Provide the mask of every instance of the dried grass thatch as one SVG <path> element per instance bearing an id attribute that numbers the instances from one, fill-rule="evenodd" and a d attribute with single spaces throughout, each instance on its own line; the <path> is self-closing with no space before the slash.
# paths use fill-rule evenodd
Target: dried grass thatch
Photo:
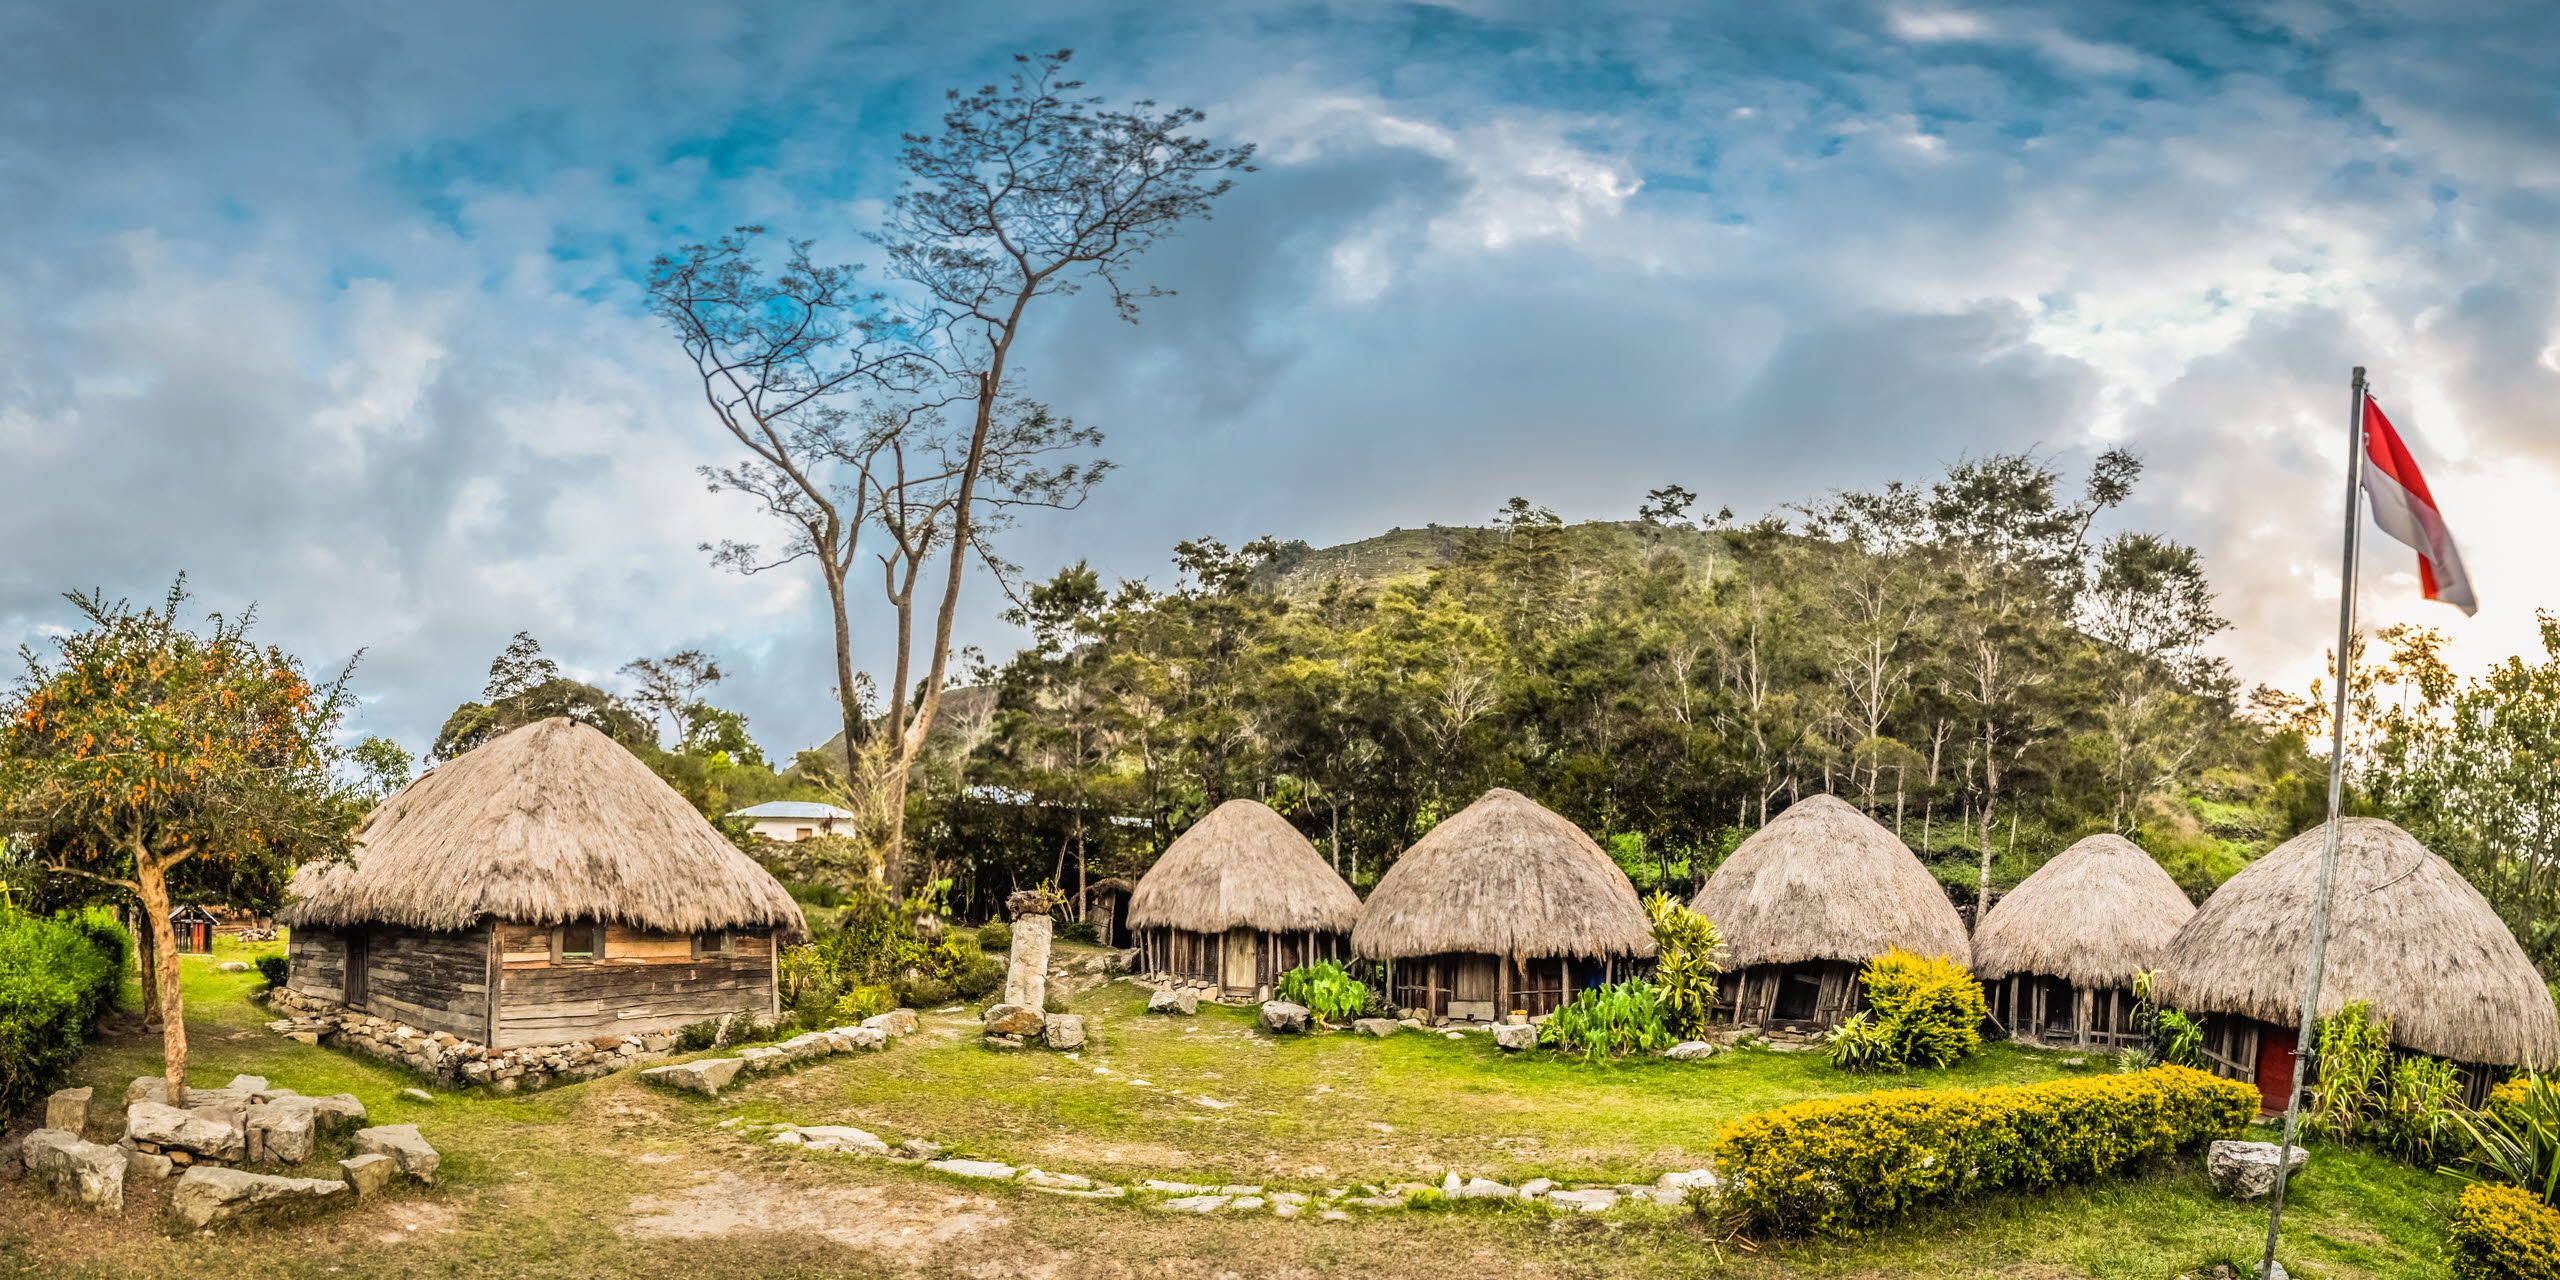
<path id="1" fill-rule="evenodd" d="M 1449 953 L 1485 953 L 1517 959 L 1548 957 L 1649 957 L 1656 951 L 1649 919 L 1628 878 L 1599 846 L 1573 824 L 1517 792 L 1496 788 L 1427 833 L 1397 860 L 1374 889 L 1352 935 L 1354 952 L 1368 959 L 1393 959 Z"/>
<path id="2" fill-rule="evenodd" d="M 1974 971 L 1983 979 L 1996 980 L 2016 974 L 2047 975 L 2090 989 L 2131 988 L 2136 972 L 2155 968 L 2172 935 L 2196 912 L 2193 904 L 2152 857 L 2124 837 L 2107 832 L 2081 839 L 2050 860 L 1996 902 L 1973 936 Z"/>
<path id="3" fill-rule="evenodd" d="M 2515 939 L 2477 889 L 2409 834 L 2385 819 L 2344 818 L 2320 1010 L 2325 1017 L 2352 1000 L 2364 1000 L 2391 1025 L 2393 1040 L 2407 1049 L 2466 1062 L 2547 1068 L 2560 1063 L 2560 1025 L 2550 993 Z M 2288 1027 L 2298 1022 L 2325 827 L 2314 827 L 2259 859 L 2224 884 L 2174 937 L 2161 960 L 2153 992 L 2164 1004 L 2194 1013 L 2232 1014 Z"/>
<path id="4" fill-rule="evenodd" d="M 379 806 L 359 829 L 353 861 L 305 867 L 291 882 L 284 924 L 330 927 L 377 923 L 431 930 L 460 930 L 490 918 L 539 924 L 594 919 L 672 933 L 772 926 L 795 938 L 807 931 L 800 909 L 776 879 L 730 842 L 634 755 L 597 730 L 562 717 L 521 727 L 428 772 Z"/>
<path id="5" fill-rule="evenodd" d="M 1726 969 L 1822 960 L 1860 963 L 1893 948 L 1967 962 L 1971 951 L 1962 920 L 1939 885 L 1905 845 L 1858 809 L 1830 795 L 1817 795 L 1797 802 L 1743 841 L 1694 897 L 1692 908 L 1717 924 L 1726 945 Z"/>
<path id="6" fill-rule="evenodd" d="M 1239 927 L 1275 933 L 1348 931 L 1361 914 L 1360 899 L 1299 832 L 1270 807 L 1248 798 L 1223 802 L 1174 840 L 1131 892 L 1127 920 L 1132 928 L 1170 928 L 1200 933 L 1220 933 Z"/>

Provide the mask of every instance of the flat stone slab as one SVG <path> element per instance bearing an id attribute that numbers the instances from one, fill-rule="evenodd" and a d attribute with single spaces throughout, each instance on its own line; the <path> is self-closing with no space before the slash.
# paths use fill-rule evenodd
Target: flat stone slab
<path id="1" fill-rule="evenodd" d="M 1169 1212 L 1196 1214 L 1207 1214 L 1216 1212 L 1228 1206 L 1233 1198 L 1223 1195 L 1212 1194 L 1183 1197 L 1160 1202 L 1156 1207 Z"/>
<path id="2" fill-rule="evenodd" d="M 245 1153 L 245 1107 L 195 1105 L 182 1109 L 144 1100 L 127 1107 L 126 1137 L 135 1143 L 147 1143 L 165 1150 L 177 1150 L 217 1160 L 239 1160 Z"/>
<path id="3" fill-rule="evenodd" d="M 170 1195 L 169 1212 L 174 1219 L 189 1229 L 200 1229 L 216 1223 L 252 1217 L 274 1217 L 354 1197 L 348 1182 L 338 1180 L 294 1178 L 248 1172 L 232 1168 L 197 1165 L 180 1177 Z"/>
<path id="4" fill-rule="evenodd" d="M 926 1162 L 924 1168 L 954 1176 L 981 1180 L 1010 1181 L 1019 1173 L 1015 1167 L 995 1161 L 964 1159 L 939 1159 Z"/>
<path id="5" fill-rule="evenodd" d="M 1196 993 L 1187 989 L 1170 989 L 1156 991 L 1149 999 L 1145 1012 L 1152 1014 L 1179 1015 L 1193 1015 L 1197 1013 L 1198 997 Z"/>
<path id="6" fill-rule="evenodd" d="M 1297 1003 L 1275 999 L 1263 1003 L 1259 1010 L 1259 1021 L 1264 1029 L 1274 1034 L 1294 1034 L 1307 1032 L 1313 1023 L 1310 1009 Z"/>
<path id="7" fill-rule="evenodd" d="M 983 1015 L 984 1030 L 987 1035 L 1005 1035 L 1027 1037 L 1040 1035 L 1046 1026 L 1046 1017 L 1040 1009 L 1026 1005 L 998 1003 L 987 1007 Z"/>
<path id="8" fill-rule="evenodd" d="M 711 1058 L 647 1068 L 639 1073 L 642 1080 L 655 1085 L 709 1097 L 716 1096 L 733 1082 L 748 1064 L 744 1058 Z"/>
<path id="9" fill-rule="evenodd" d="M 1698 1040 L 1680 1042 L 1664 1051 L 1663 1056 L 1668 1059 L 1678 1061 L 1687 1061 L 1703 1059 L 1711 1056 L 1717 1052 L 1717 1046 L 1710 1042 Z"/>
<path id="10" fill-rule="evenodd" d="M 369 1199 L 387 1190 L 397 1170 L 397 1162 L 388 1155 L 374 1153 L 353 1156 L 339 1162 L 341 1178 L 359 1199 Z"/>
<path id="11" fill-rule="evenodd" d="M 50 1128 L 35 1130 L 26 1137 L 21 1154 L 28 1176 L 55 1194 L 87 1207 L 111 1211 L 121 1211 L 129 1154 L 120 1147 L 91 1143 L 70 1132 Z"/>
<path id="12" fill-rule="evenodd" d="M 353 1135 L 353 1144 L 356 1154 L 380 1154 L 390 1156 L 403 1174 L 427 1184 L 434 1184 L 440 1161 L 440 1154 L 423 1139 L 415 1125 L 401 1124 L 360 1129 Z"/>
<path id="13" fill-rule="evenodd" d="M 898 1037 L 913 1034 L 919 1027 L 918 1017 L 913 1010 L 901 1008 L 864 1019 L 861 1024 L 863 1028 L 877 1030 L 889 1037 Z"/>
<path id="14" fill-rule="evenodd" d="M 886 1142 L 870 1132 L 851 1126 L 795 1126 L 790 1132 L 797 1133 L 805 1145 L 817 1150 L 835 1152 L 850 1152 L 864 1155 L 886 1157 L 891 1151 Z"/>
<path id="15" fill-rule="evenodd" d="M 1356 1032 L 1379 1038 L 1383 1038 L 1396 1034 L 1404 1024 L 1396 1020 L 1371 1018 L 1354 1020 L 1353 1027 Z"/>
<path id="16" fill-rule="evenodd" d="M 1616 1206 L 1621 1196 L 1615 1189 L 1583 1189 L 1579 1190 L 1551 1190 L 1544 1197 L 1549 1204 L 1587 1213 L 1605 1211 Z"/>

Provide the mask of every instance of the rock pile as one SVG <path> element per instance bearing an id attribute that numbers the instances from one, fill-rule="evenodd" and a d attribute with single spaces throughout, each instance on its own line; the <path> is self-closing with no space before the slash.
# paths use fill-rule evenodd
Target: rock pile
<path id="1" fill-rule="evenodd" d="M 47 1101 L 48 1126 L 29 1134 L 22 1147 L 27 1172 L 54 1193 L 94 1209 L 120 1211 L 129 1179 L 167 1177 L 183 1168 L 168 1202 L 172 1219 L 191 1230 L 234 1219 L 267 1217 L 383 1191 L 395 1173 L 432 1184 L 440 1157 L 412 1124 L 361 1128 L 367 1110 L 352 1094 L 310 1097 L 245 1074 L 219 1088 L 189 1089 L 183 1107 L 171 1105 L 165 1080 L 140 1077 L 126 1090 L 124 1132 L 114 1146 L 85 1140 L 91 1090 L 66 1090 Z M 289 1168 L 313 1159 L 320 1140 L 351 1131 L 356 1157 L 338 1163 L 337 1178 L 288 1177 L 237 1167 L 250 1164 Z"/>
<path id="2" fill-rule="evenodd" d="M 287 987 L 268 992 L 269 1005 L 294 1015 L 268 1022 L 268 1029 L 303 1043 L 351 1050 L 405 1066 L 420 1073 L 456 1085 L 488 1085 L 502 1093 L 592 1078 L 641 1063 L 663 1059 L 674 1047 L 673 1031 L 609 1037 L 499 1050 L 443 1032 L 431 1032 L 312 998 Z"/>
<path id="3" fill-rule="evenodd" d="M 896 1036 L 912 1033 L 918 1024 L 914 1012 L 902 1009 L 868 1018 L 858 1025 L 808 1032 L 774 1044 L 749 1046 L 728 1057 L 699 1059 L 649 1068 L 639 1073 L 642 1080 L 661 1087 L 715 1097 L 744 1075 L 771 1073 L 827 1056 L 880 1049 Z"/>

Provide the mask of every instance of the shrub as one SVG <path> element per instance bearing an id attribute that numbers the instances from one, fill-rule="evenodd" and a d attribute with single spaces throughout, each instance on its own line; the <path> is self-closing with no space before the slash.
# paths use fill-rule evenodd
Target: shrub
<path id="1" fill-rule="evenodd" d="M 972 958 L 964 965 L 944 977 L 959 998 L 966 1000 L 980 1000 L 992 995 L 1003 987 L 1008 967 L 1002 962 L 982 954 Z"/>
<path id="2" fill-rule="evenodd" d="M 1834 1066 L 1847 1071 L 1882 1070 L 1887 1064 L 1893 1048 L 1891 1034 L 1880 1024 L 1874 1022 L 1865 1010 L 1851 1015 L 1831 1030 L 1826 1039 L 1826 1053 Z"/>
<path id="3" fill-rule="evenodd" d="M 1847 1069 L 1906 1069 L 1913 1066 L 1947 1067 L 1976 1051 L 1980 1045 L 1980 1025 L 1988 1015 L 1980 983 L 1965 967 L 1943 957 L 1925 958 L 1897 949 L 1871 959 L 1860 973 L 1869 1006 L 1868 1026 L 1854 1033 L 1857 1052 L 1844 1052 L 1836 1036 L 1832 1060 Z"/>
<path id="4" fill-rule="evenodd" d="M 2494 1087 L 2479 1112 L 2453 1112 L 2452 1121 L 2463 1132 L 2470 1148 L 2468 1163 L 2478 1174 L 2523 1188 L 2547 1204 L 2560 1205 L 2560 1088 L 2547 1078 L 2527 1074 L 2515 1077 Z"/>
<path id="5" fill-rule="evenodd" d="M 1652 981 L 1659 992 L 1670 1031 L 1678 1039 L 1693 1039 L 1703 1035 L 1716 1008 L 1723 944 L 1717 927 L 1709 920 L 1665 894 L 1656 893 L 1646 903 L 1657 945 L 1657 959 Z"/>
<path id="6" fill-rule="evenodd" d="M 1372 998 L 1367 986 L 1354 977 L 1337 962 L 1325 960 L 1290 970 L 1282 976 L 1275 993 L 1278 999 L 1304 1006 L 1319 1020 L 1337 1022 L 1355 1018 L 1365 1011 Z"/>
<path id="7" fill-rule="evenodd" d="M 2456 1280 L 2560 1280 L 2560 1213 L 2518 1187 L 2476 1183 L 2461 1194 L 2448 1229 L 2452 1274 Z"/>
<path id="8" fill-rule="evenodd" d="M 1001 920 L 987 922 L 976 930 L 976 942 L 981 950 L 989 952 L 1009 951 L 1012 940 L 1012 931 L 1009 924 Z"/>
<path id="9" fill-rule="evenodd" d="M 832 1026 L 852 1025 L 897 1007 L 897 997 L 889 984 L 866 984 L 849 988 L 835 1001 L 825 1022 Z"/>
<path id="10" fill-rule="evenodd" d="M 1573 1000 L 1555 1011 L 1539 1029 L 1539 1045 L 1596 1059 L 1664 1049 L 1674 1043 L 1659 992 L 1652 984 L 1634 978 L 1623 981 L 1584 989 Z"/>
<path id="11" fill-rule="evenodd" d="M 1804 1102 L 1747 1115 L 1726 1126 L 1717 1136 L 1728 1204 L 1754 1225 L 1782 1234 L 1847 1234 L 1897 1220 L 1918 1208 L 2001 1190 L 2040 1191 L 2128 1171 L 2242 1132 L 2258 1111 L 2254 1088 L 2189 1068 L 2169 1066 L 2137 1072 L 1977 1090 L 1898 1090 Z"/>
<path id="12" fill-rule="evenodd" d="M 2373 1146 L 2417 1162 L 2431 1164 L 2468 1144 L 2462 1122 L 2459 1072 L 2450 1062 L 2415 1054 L 2396 1054 L 2391 1045 L 2389 1023 L 2373 1016 L 2368 1003 L 2355 1000 L 2319 1023 L 2317 1030 L 2317 1071 L 2312 1116 L 2313 1126 L 2337 1142 Z"/>
<path id="13" fill-rule="evenodd" d="M 266 953 L 256 956 L 253 964 L 269 988 L 285 987 L 289 977 L 289 958 L 282 953 Z"/>
<path id="14" fill-rule="evenodd" d="M 98 1016 L 113 1006 L 121 987 L 124 932 L 109 922 L 85 916 L 68 919 L 40 918 L 0 909 L 0 1117 L 20 1111 L 58 1085 Z"/>
<path id="15" fill-rule="evenodd" d="M 930 974 L 914 973 L 901 976 L 891 984 L 898 1006 L 916 1009 L 934 1008 L 950 1004 L 959 996 L 950 982 Z"/>
<path id="16" fill-rule="evenodd" d="M 676 1033 L 674 1052 L 690 1052 L 712 1048 L 737 1046 L 783 1039 L 798 1032 L 803 1021 L 797 1014 L 787 1013 L 781 1018 L 768 1024 L 751 1016 L 736 1016 L 730 1020 L 725 1038 L 720 1033 L 721 1019 L 707 1019 L 681 1027 Z"/>
<path id="17" fill-rule="evenodd" d="M 1058 941 L 1088 944 L 1098 944 L 1099 934 L 1097 925 L 1089 920 L 1072 920 L 1059 923 L 1055 929 L 1054 936 Z"/>

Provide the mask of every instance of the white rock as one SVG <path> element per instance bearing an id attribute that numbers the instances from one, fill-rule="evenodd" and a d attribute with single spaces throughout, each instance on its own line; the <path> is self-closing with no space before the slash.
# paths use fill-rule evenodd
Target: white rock
<path id="1" fill-rule="evenodd" d="M 954 1176 L 981 1180 L 1010 1181 L 1018 1175 L 1015 1167 L 999 1162 L 969 1159 L 940 1159 L 926 1162 L 925 1168 Z"/>
<path id="2" fill-rule="evenodd" d="M 1520 1192 L 1511 1186 L 1480 1177 L 1473 1177 L 1457 1189 L 1456 1196 L 1462 1199 L 1511 1199 L 1519 1196 Z"/>
<path id="3" fill-rule="evenodd" d="M 1259 1010 L 1259 1022 L 1265 1030 L 1275 1034 L 1294 1034 L 1309 1031 L 1312 1019 L 1309 1009 L 1297 1003 L 1275 999 L 1263 1003 Z"/>
<path id="4" fill-rule="evenodd" d="M 1671 1060 L 1686 1061 L 1706 1058 L 1716 1053 L 1716 1045 L 1706 1041 L 1691 1040 L 1676 1044 L 1662 1053 L 1664 1057 Z"/>
<path id="5" fill-rule="evenodd" d="M 1619 1193 L 1612 1189 L 1597 1188 L 1580 1190 L 1550 1190 L 1544 1197 L 1548 1203 L 1586 1213 L 1605 1211 L 1615 1206 L 1619 1199 Z"/>
<path id="6" fill-rule="evenodd" d="M 1229 1204 L 1232 1198 L 1222 1195 L 1195 1195 L 1161 1202 L 1157 1207 L 1170 1212 L 1198 1214 L 1207 1214 L 1215 1212 Z"/>
<path id="7" fill-rule="evenodd" d="M 440 1164 L 440 1154 L 423 1139 L 415 1125 L 401 1124 L 360 1129 L 352 1137 L 353 1146 L 356 1154 L 384 1154 L 393 1158 L 402 1172 L 422 1183 L 433 1184 Z"/>
<path id="8" fill-rule="evenodd" d="M 817 1150 L 850 1152 L 864 1155 L 886 1157 L 891 1150 L 885 1141 L 862 1129 L 849 1126 L 807 1126 L 797 1128 L 796 1132 L 809 1145 Z"/>
<path id="9" fill-rule="evenodd" d="M 1197 1013 L 1198 995 L 1190 989 L 1159 990 L 1151 996 L 1145 1011 L 1152 1014 L 1192 1015 Z"/>
<path id="10" fill-rule="evenodd" d="M 743 1058 L 712 1058 L 648 1068 L 639 1073 L 643 1081 L 660 1086 L 714 1097 L 735 1080 L 747 1065 Z"/>
<path id="11" fill-rule="evenodd" d="M 1395 1020 L 1371 1018 L 1354 1020 L 1353 1027 L 1356 1032 L 1378 1038 L 1382 1038 L 1395 1034 L 1403 1024 Z"/>
<path id="12" fill-rule="evenodd" d="M 389 1156 L 378 1154 L 365 1154 L 350 1157 L 339 1162 L 341 1178 L 360 1199 L 369 1199 L 385 1191 L 397 1170 L 397 1162 Z"/>
<path id="13" fill-rule="evenodd" d="M 179 1150 L 217 1160 L 238 1160 L 245 1154 L 244 1110 L 218 1106 L 180 1109 L 146 1101 L 128 1106 L 126 1137 L 135 1142 Z"/>
<path id="14" fill-rule="evenodd" d="M 1519 1192 L 1525 1198 L 1535 1198 L 1546 1194 L 1556 1185 L 1552 1179 L 1542 1177 L 1531 1179 L 1520 1185 Z"/>
<path id="15" fill-rule="evenodd" d="M 121 1211 L 129 1153 L 119 1147 L 87 1142 L 72 1133 L 54 1129 L 37 1129 L 26 1137 L 21 1154 L 28 1176 L 55 1193 L 84 1206 L 112 1211 Z"/>
<path id="16" fill-rule="evenodd" d="M 1718 1178 L 1711 1169 L 1694 1169 L 1685 1171 L 1673 1171 L 1662 1174 L 1656 1181 L 1655 1187 L 1684 1193 L 1696 1189 L 1714 1189 L 1718 1184 Z"/>
<path id="17" fill-rule="evenodd" d="M 1081 1048 L 1086 1042 L 1086 1022 L 1081 1015 L 1050 1015 L 1042 1033 L 1045 1041 L 1052 1050 L 1070 1051 Z"/>
<path id="18" fill-rule="evenodd" d="M 2208 1147 L 2206 1171 L 2215 1190 L 2223 1195 L 2244 1200 L 2259 1198 L 2271 1194 L 2275 1186 L 2279 1144 L 2253 1141 L 2217 1140 Z M 2296 1145 L 2286 1153 L 2288 1174 L 2297 1173 L 2307 1165 L 2308 1152 Z"/>
<path id="19" fill-rule="evenodd" d="M 1530 1025 L 1497 1024 L 1491 1030 L 1496 1046 L 1504 1051 L 1517 1052 L 1533 1049 L 1537 1046 L 1539 1029 Z"/>
<path id="20" fill-rule="evenodd" d="M 898 1037 L 912 1034 L 918 1029 L 918 1019 L 915 1011 L 901 1008 L 864 1019 L 861 1024 L 862 1028 L 880 1031 L 886 1037 Z"/>
<path id="21" fill-rule="evenodd" d="M 216 1222 L 254 1216 L 264 1217 L 351 1197 L 351 1188 L 346 1181 L 279 1177 L 214 1166 L 196 1165 L 179 1178 L 170 1196 L 170 1214 L 189 1229 L 199 1229 Z"/>
<path id="22" fill-rule="evenodd" d="M 89 1086 L 56 1091 L 48 1097 L 45 1108 L 45 1119 L 42 1128 L 64 1131 L 76 1136 L 83 1134 L 86 1129 L 93 1093 Z"/>

